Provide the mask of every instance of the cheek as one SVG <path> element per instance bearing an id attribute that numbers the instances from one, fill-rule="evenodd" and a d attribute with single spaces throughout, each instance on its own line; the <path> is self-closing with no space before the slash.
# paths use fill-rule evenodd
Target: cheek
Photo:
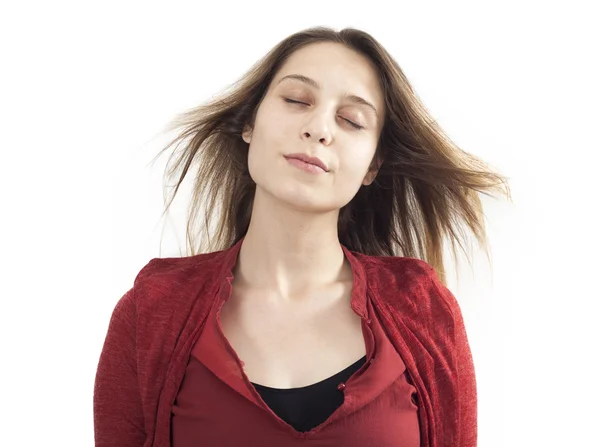
<path id="1" fill-rule="evenodd" d="M 250 176 L 256 184 L 261 184 L 264 176 L 264 167 L 267 165 L 266 160 L 264 146 L 258 139 L 253 138 L 252 142 L 251 142 L 248 154 L 248 168 Z"/>
<path id="2" fill-rule="evenodd" d="M 285 152 L 285 148 L 280 141 L 286 140 L 271 132 L 267 131 L 257 126 L 251 142 L 248 153 L 248 168 L 251 178 L 259 185 L 266 187 L 272 183 L 276 183 L 275 177 L 278 175 L 278 171 L 281 167 L 281 160 Z"/>
<path id="3" fill-rule="evenodd" d="M 279 114 L 274 114 L 272 110 L 265 110 L 255 124 L 255 130 L 252 142 L 254 143 L 255 150 L 259 148 L 261 152 L 272 155 L 277 153 L 279 154 L 291 152 L 285 148 L 289 146 L 291 141 L 293 141 L 294 131 L 294 123 Z"/>
<path id="4" fill-rule="evenodd" d="M 356 151 L 354 156 L 349 155 L 340 160 L 340 170 L 346 182 L 348 183 L 360 185 L 364 179 L 370 166 L 374 153 L 369 147 L 363 151 Z"/>

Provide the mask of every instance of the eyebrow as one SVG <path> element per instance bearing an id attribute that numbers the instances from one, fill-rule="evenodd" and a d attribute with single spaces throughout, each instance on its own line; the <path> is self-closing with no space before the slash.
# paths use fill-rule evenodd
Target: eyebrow
<path id="1" fill-rule="evenodd" d="M 318 82 L 311 78 L 303 75 L 297 74 L 292 74 L 285 76 L 279 80 L 278 84 L 279 84 L 286 80 L 290 79 L 297 80 L 304 83 L 309 85 L 317 89 L 320 89 L 320 86 Z M 345 93 L 344 97 L 352 102 L 364 105 L 372 109 L 376 117 L 379 117 L 378 112 L 375 106 L 370 102 L 359 96 L 351 94 Z"/>

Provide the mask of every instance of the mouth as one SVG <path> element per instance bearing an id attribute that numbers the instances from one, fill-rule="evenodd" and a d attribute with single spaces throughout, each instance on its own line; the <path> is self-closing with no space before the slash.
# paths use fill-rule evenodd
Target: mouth
<path id="1" fill-rule="evenodd" d="M 305 154 L 299 153 L 294 154 L 286 155 L 284 157 L 291 163 L 298 167 L 305 168 L 315 172 L 328 172 L 329 170 L 326 164 L 322 160 L 317 157 L 312 157 Z M 317 168 L 317 170 L 310 168 Z"/>

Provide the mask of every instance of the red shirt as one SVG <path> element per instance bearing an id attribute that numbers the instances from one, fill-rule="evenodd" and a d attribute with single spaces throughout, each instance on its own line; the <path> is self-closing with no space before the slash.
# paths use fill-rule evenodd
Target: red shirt
<path id="1" fill-rule="evenodd" d="M 232 272 L 243 238 L 227 250 L 182 258 L 154 258 L 138 273 L 133 286 L 118 302 L 112 314 L 98 365 L 94 390 L 94 424 L 96 447 L 167 447 L 185 441 L 186 430 L 200 414 L 213 418 L 211 423 L 189 432 L 198 446 L 227 445 L 219 435 L 234 435 L 218 431 L 227 425 L 244 441 L 227 440 L 243 446 L 256 430 L 252 424 L 261 422 L 278 447 L 319 439 L 310 445 L 335 445 L 334 438 L 346 445 L 353 445 L 343 436 L 350 431 L 361 440 L 355 446 L 416 445 L 402 443 L 419 442 L 421 447 L 475 447 L 477 438 L 477 397 L 474 367 L 460 308 L 454 296 L 440 281 L 430 265 L 415 258 L 371 256 L 351 251 L 341 245 L 353 271 L 352 309 L 371 324 L 363 327 L 369 355 L 375 359 L 347 381 L 344 403 L 325 423 L 306 433 L 294 432 L 263 405 L 240 369 L 239 359 L 230 351 L 228 364 L 222 350 L 212 358 L 203 349 L 203 341 L 219 339 L 211 312 L 231 291 Z M 392 393 L 380 388 L 385 383 L 399 392 L 397 402 L 392 405 Z M 419 437 L 410 438 L 416 422 L 411 415 L 418 416 Z M 210 403 L 205 406 L 195 405 L 189 400 L 192 396 Z M 221 387 L 218 393 L 208 385 L 209 369 L 213 375 L 212 385 Z M 227 400 L 231 403 L 219 412 L 214 406 Z M 186 406 L 193 412 L 184 417 L 179 412 Z M 410 400 L 410 393 L 416 391 L 416 407 Z M 368 394 L 374 397 L 372 403 L 366 403 Z M 384 365 L 393 365 L 389 373 Z"/>

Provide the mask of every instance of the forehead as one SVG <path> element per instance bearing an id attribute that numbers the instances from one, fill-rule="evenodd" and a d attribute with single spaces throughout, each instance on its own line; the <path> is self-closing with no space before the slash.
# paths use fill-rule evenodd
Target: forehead
<path id="1" fill-rule="evenodd" d="M 383 103 L 383 98 L 379 82 L 378 74 L 372 63 L 368 58 L 341 44 L 328 42 L 321 42 L 305 46 L 292 53 L 276 74 L 272 84 L 276 86 L 280 79 L 290 74 L 298 74 L 310 77 L 319 83 L 322 89 L 335 94 L 346 92 L 360 96 L 373 102 L 381 110 Z M 297 81 L 287 81 L 283 84 L 292 83 L 301 84 Z"/>

